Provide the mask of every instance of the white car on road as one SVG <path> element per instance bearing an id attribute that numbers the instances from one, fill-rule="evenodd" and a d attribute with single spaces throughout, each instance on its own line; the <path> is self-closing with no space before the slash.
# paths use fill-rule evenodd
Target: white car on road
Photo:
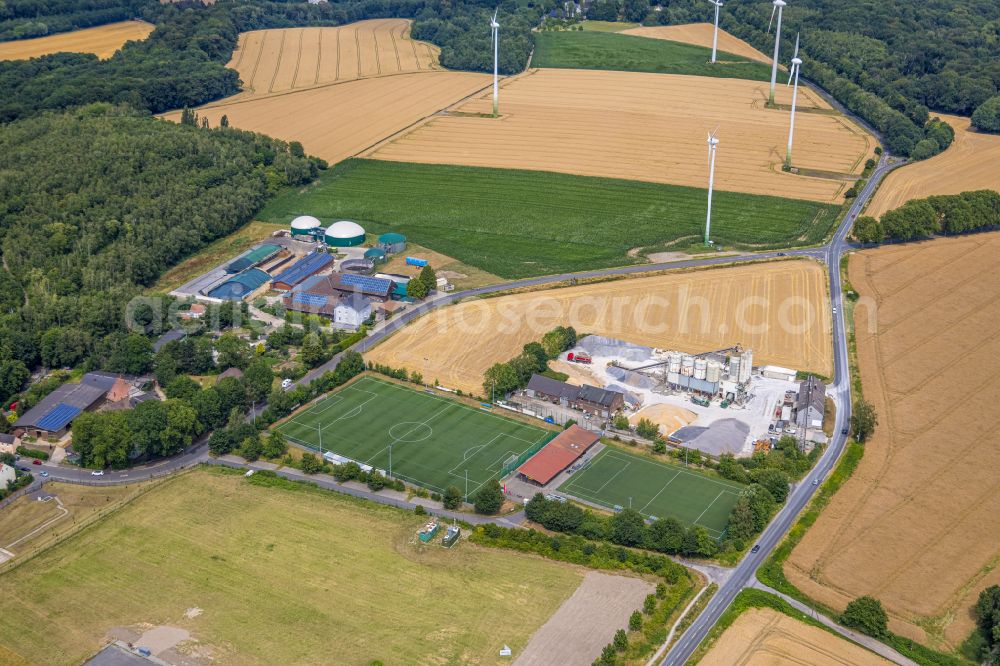
<path id="1" fill-rule="evenodd" d="M 104 474 L 104 470 L 95 470 L 91 472 L 92 476 L 103 476 Z"/>

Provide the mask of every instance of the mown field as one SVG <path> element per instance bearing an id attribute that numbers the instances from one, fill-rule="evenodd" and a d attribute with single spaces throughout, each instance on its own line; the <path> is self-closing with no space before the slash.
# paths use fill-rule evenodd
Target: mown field
<path id="1" fill-rule="evenodd" d="M 317 182 L 305 188 L 287 191 L 273 199 L 258 216 L 263 221 L 286 223 L 299 214 L 360 220 L 370 234 L 397 230 L 415 242 L 502 277 L 515 278 L 637 263 L 643 258 L 629 255 L 629 249 L 644 247 L 661 249 L 670 242 L 688 247 L 700 241 L 704 226 L 706 191 L 698 188 L 542 172 L 350 159 L 323 174 Z M 763 248 L 817 243 L 825 236 L 836 219 L 839 207 L 814 202 L 717 191 L 714 196 L 712 238 L 721 245 Z"/>
<path id="2" fill-rule="evenodd" d="M 629 71 L 746 79 L 759 81 L 770 80 L 770 66 L 731 53 L 719 52 L 717 64 L 710 64 L 711 49 L 685 43 L 598 31 L 563 32 L 540 32 L 536 37 L 536 47 L 532 62 L 534 67 Z"/>
<path id="3" fill-rule="evenodd" d="M 263 480 L 217 470 L 196 471 L 167 481 L 113 515 L 0 577 L 0 657 L 8 664 L 19 656 L 34 664 L 80 664 L 101 645 L 109 628 L 145 623 L 175 626 L 189 631 L 196 643 L 180 649 L 206 663 L 273 664 L 367 664 L 376 659 L 388 664 L 501 663 L 497 650 L 506 642 L 517 654 L 535 632 L 578 586 L 582 573 L 571 567 L 507 551 L 483 549 L 464 543 L 449 551 L 437 545 L 419 548 L 409 544 L 423 518 L 325 492 L 262 487 Z M 202 610 L 194 618 L 185 612 L 194 607 Z"/>

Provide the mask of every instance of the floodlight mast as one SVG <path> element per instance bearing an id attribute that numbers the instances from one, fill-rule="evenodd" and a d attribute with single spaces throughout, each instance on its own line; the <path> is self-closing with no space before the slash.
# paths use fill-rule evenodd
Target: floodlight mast
<path id="1" fill-rule="evenodd" d="M 782 11 L 786 4 L 785 0 L 773 0 L 773 6 L 771 20 L 773 23 L 775 12 L 777 12 L 777 24 L 775 34 L 775 39 L 774 52 L 772 62 L 772 70 L 768 106 L 774 106 L 777 66 L 779 54 L 780 40 L 782 17 Z M 771 24 L 770 21 L 768 31 L 770 31 Z"/>

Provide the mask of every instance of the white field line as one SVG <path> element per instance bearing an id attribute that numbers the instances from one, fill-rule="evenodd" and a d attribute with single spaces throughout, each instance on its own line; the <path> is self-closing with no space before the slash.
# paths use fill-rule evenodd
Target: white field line
<path id="1" fill-rule="evenodd" d="M 673 480 L 677 478 L 680 475 L 679 472 L 669 479 L 655 495 L 640 509 L 640 513 L 644 512 L 647 507 L 671 484 Z"/>
<path id="2" fill-rule="evenodd" d="M 700 524 L 699 522 L 701 518 L 711 507 L 726 491 L 721 491 L 716 497 L 703 511 L 694 522 L 694 524 Z M 708 529 L 706 526 L 702 526 L 705 527 Z"/>

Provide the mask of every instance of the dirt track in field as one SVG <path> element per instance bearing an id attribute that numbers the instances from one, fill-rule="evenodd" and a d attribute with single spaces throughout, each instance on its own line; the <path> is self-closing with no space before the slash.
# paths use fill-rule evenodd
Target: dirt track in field
<path id="1" fill-rule="evenodd" d="M 641 608 L 644 598 L 655 590 L 652 583 L 636 578 L 589 571 L 579 587 L 532 637 L 514 663 L 518 666 L 546 666 L 557 664 L 564 666 L 588 666 L 599 656 L 603 647 L 609 643 L 618 629 L 627 629 L 629 617 L 633 611 Z"/>
<path id="2" fill-rule="evenodd" d="M 787 110 L 765 108 L 768 83 L 742 80 L 628 72 L 539 69 L 504 81 L 500 97 L 500 119 L 491 118 L 491 93 L 487 90 L 464 103 L 367 152 L 366 156 L 387 160 L 541 170 L 701 187 L 707 187 L 706 134 L 718 126 L 719 145 L 714 186 L 721 190 L 839 203 L 850 180 L 782 173 L 790 117 Z M 794 164 L 802 169 L 858 175 L 875 148 L 875 140 L 844 117 L 827 110 L 821 113 L 797 113 Z M 800 89 L 799 108 L 825 108 L 825 103 L 807 89 Z M 781 85 L 777 98 L 779 104 L 790 103 L 791 90 Z"/>
<path id="3" fill-rule="evenodd" d="M 892 663 L 859 646 L 819 628 L 808 625 L 771 609 L 755 608 L 746 611 L 725 631 L 712 648 L 699 663 L 703 666 L 794 666 L 806 664 L 813 666 L 880 666 Z"/>
<path id="4" fill-rule="evenodd" d="M 238 70 L 244 89 L 243 97 L 256 97 L 351 80 L 442 69 L 438 63 L 439 49 L 431 44 L 410 39 L 410 21 L 401 19 L 375 19 L 334 27 L 315 27 L 260 30 L 240 33 L 238 45 L 227 67 Z"/>
<path id="5" fill-rule="evenodd" d="M 1000 136 L 973 131 L 969 118 L 939 114 L 935 114 L 955 129 L 955 139 L 948 149 L 932 158 L 902 167 L 889 174 L 864 213 L 878 218 L 887 211 L 898 207 L 908 201 L 933 195 L 954 194 L 972 190 L 989 189 L 1000 191 Z"/>
<path id="6" fill-rule="evenodd" d="M 710 48 L 712 47 L 714 27 L 712 23 L 695 23 L 691 24 L 664 26 L 644 26 L 621 31 L 621 34 L 680 42 Z M 771 58 L 757 50 L 744 41 L 720 28 L 718 34 L 718 51 L 725 52 L 762 62 L 771 63 Z"/>
<path id="7" fill-rule="evenodd" d="M 470 301 L 435 311 L 406 327 L 365 355 L 370 360 L 419 372 L 445 386 L 481 395 L 483 372 L 490 366 L 519 354 L 524 343 L 540 339 L 544 333 L 558 325 L 573 325 L 578 332 L 609 336 L 639 344 L 697 352 L 726 348 L 739 343 L 753 349 L 756 364 L 770 363 L 830 375 L 832 363 L 826 276 L 820 264 L 803 260 L 667 274 Z"/>
<path id="8" fill-rule="evenodd" d="M 226 115 L 232 126 L 263 133 L 286 141 L 300 141 L 308 153 L 325 159 L 332 164 L 355 154 L 382 139 L 482 88 L 488 82 L 485 75 L 456 72 L 433 71 L 427 72 L 358 80 L 286 94 L 246 100 L 225 101 L 197 109 L 198 117 L 207 117 L 212 127 L 218 126 L 222 116 Z M 173 112 L 164 116 L 172 120 L 179 120 L 180 112 Z"/>
<path id="9" fill-rule="evenodd" d="M 155 28 L 153 24 L 142 21 L 123 21 L 44 37 L 0 43 L 0 61 L 27 59 L 60 52 L 92 53 L 103 59 L 109 58 L 129 40 L 145 40 Z"/>
<path id="10" fill-rule="evenodd" d="M 1000 583 L 1000 428 L 996 417 L 1000 396 L 1000 303 L 995 299 L 1000 290 L 1000 234 L 992 233 L 888 247 L 859 253 L 850 258 L 850 282 L 863 298 L 872 298 L 878 309 L 859 306 L 856 317 L 858 358 L 865 396 L 876 408 L 880 423 L 857 470 L 824 510 L 785 564 L 786 576 L 804 593 L 840 611 L 853 598 L 868 593 L 880 599 L 890 614 L 892 630 L 943 649 L 956 648 L 975 626 L 970 611 L 983 587 Z"/>

